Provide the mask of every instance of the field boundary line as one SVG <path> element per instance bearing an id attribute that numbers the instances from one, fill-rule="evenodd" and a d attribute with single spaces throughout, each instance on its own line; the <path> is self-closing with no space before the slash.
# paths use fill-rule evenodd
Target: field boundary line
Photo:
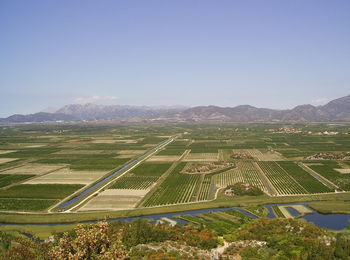
<path id="1" fill-rule="evenodd" d="M 67 164 L 66 166 L 64 166 L 60 168 L 53 170 L 52 170 L 41 175 L 34 175 L 34 176 L 19 182 L 13 183 L 7 186 L 0 188 L 0 189 L 4 189 L 5 190 L 17 185 L 21 184 L 25 184 L 24 183 L 33 179 L 40 178 L 38 177 L 44 176 L 59 170 L 63 169 L 68 168 Z M 30 185 L 36 185 L 34 184 L 27 184 Z M 29 173 L 28 175 L 30 175 Z"/>
<path id="2" fill-rule="evenodd" d="M 336 189 L 343 190 L 338 186 L 336 185 L 332 182 L 306 165 L 302 162 L 298 162 L 298 165 L 316 179 L 326 186 L 332 189 Z"/>

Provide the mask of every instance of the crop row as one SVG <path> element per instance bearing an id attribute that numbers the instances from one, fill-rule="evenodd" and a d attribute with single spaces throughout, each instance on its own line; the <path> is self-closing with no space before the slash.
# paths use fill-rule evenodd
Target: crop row
<path id="1" fill-rule="evenodd" d="M 166 179 L 160 185 L 157 189 L 147 200 L 144 205 L 147 207 L 152 206 L 172 204 L 183 203 L 190 202 L 195 200 L 196 188 L 198 186 L 200 179 L 200 175 L 194 175 L 182 174 L 180 173 L 184 167 L 186 163 L 180 163 Z"/>
<path id="2" fill-rule="evenodd" d="M 124 176 L 126 177 L 119 178 L 111 187 L 111 189 L 146 189 L 153 185 L 158 179 L 158 177 L 150 176 L 146 176 L 142 177 L 138 176 Z"/>
<path id="3" fill-rule="evenodd" d="M 200 191 L 199 192 L 198 200 L 200 201 L 204 200 L 208 200 L 212 198 L 213 194 L 215 191 L 215 186 L 212 182 L 212 176 L 210 175 L 206 175 L 203 180 Z"/>
<path id="4" fill-rule="evenodd" d="M 275 162 L 265 162 L 259 161 L 261 162 L 258 162 L 259 167 L 262 169 L 266 176 L 276 189 L 279 195 L 280 194 L 284 195 L 301 194 L 307 194 L 308 192 L 298 183 L 283 169 Z"/>
<path id="5" fill-rule="evenodd" d="M 26 180 L 27 179 L 36 176 L 34 175 L 18 174 L 1 174 L 0 177 L 0 187 L 4 187 L 12 184 L 15 183 Z"/>
<path id="6" fill-rule="evenodd" d="M 259 173 L 252 163 L 253 162 L 244 161 L 246 162 L 238 162 L 237 164 L 237 168 L 232 169 L 220 174 L 214 176 L 213 178 L 213 182 L 219 187 L 224 187 L 235 184 L 240 182 L 244 183 L 248 183 L 259 188 L 265 192 L 267 191 L 267 190 L 261 179 L 259 175 Z"/>
<path id="7" fill-rule="evenodd" d="M 290 161 L 285 161 L 281 162 L 278 162 L 279 165 L 292 176 L 295 180 L 299 182 L 299 184 L 303 186 L 308 192 L 313 193 L 331 192 L 332 190 L 320 182 L 300 167 L 295 163 Z"/>

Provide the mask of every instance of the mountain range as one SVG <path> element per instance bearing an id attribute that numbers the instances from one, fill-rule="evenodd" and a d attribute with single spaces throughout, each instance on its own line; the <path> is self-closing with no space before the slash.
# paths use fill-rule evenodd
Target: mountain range
<path id="1" fill-rule="evenodd" d="M 173 106 L 154 107 L 150 106 L 101 105 L 91 104 L 73 104 L 65 106 L 52 113 L 42 112 L 26 115 L 13 115 L 6 118 L 0 118 L 0 123 L 52 122 L 61 121 L 67 122 L 76 121 L 118 120 L 128 121 L 175 122 L 274 122 L 278 121 L 285 122 L 329 121 L 350 121 L 350 95 L 333 100 L 323 106 L 301 105 L 291 109 L 282 110 L 263 108 L 258 108 L 248 105 L 242 105 L 234 107 L 204 106 L 191 107 Z"/>

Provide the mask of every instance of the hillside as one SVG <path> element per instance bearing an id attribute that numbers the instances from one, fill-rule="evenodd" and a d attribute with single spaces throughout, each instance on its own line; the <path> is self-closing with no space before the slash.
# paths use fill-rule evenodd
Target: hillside
<path id="1" fill-rule="evenodd" d="M 204 106 L 200 106 L 188 108 L 180 106 L 165 106 L 161 107 L 141 106 L 109 105 L 110 106 L 91 104 L 73 104 L 64 106 L 53 113 L 46 113 L 42 112 L 28 115 L 15 115 L 5 118 L 0 119 L 0 122 L 5 123 L 45 122 L 56 121 L 84 121 L 107 120 L 117 119 L 127 121 L 136 121 L 144 120 L 166 122 L 273 122 L 277 121 L 286 122 L 331 121 L 350 121 L 350 95 L 333 100 L 323 106 L 299 105 L 292 109 L 282 110 L 263 108 L 259 108 L 248 105 L 241 105 L 234 107 Z"/>

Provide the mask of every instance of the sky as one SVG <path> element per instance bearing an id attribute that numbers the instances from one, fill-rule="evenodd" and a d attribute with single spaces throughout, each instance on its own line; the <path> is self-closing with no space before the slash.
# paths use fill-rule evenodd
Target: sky
<path id="1" fill-rule="evenodd" d="M 126 105 L 179 105 L 192 106 L 205 105 L 234 106 L 246 104 L 262 107 L 283 109 L 305 104 L 321 105 L 332 99 L 350 94 L 350 1 L 346 0 L 263 0 L 123 0 L 62 0 L 58 1 L 36 0 L 1 0 L 0 8 L 0 118 L 17 113 L 26 114 L 41 111 L 49 107 L 58 107 L 73 103 L 119 104 Z"/>

